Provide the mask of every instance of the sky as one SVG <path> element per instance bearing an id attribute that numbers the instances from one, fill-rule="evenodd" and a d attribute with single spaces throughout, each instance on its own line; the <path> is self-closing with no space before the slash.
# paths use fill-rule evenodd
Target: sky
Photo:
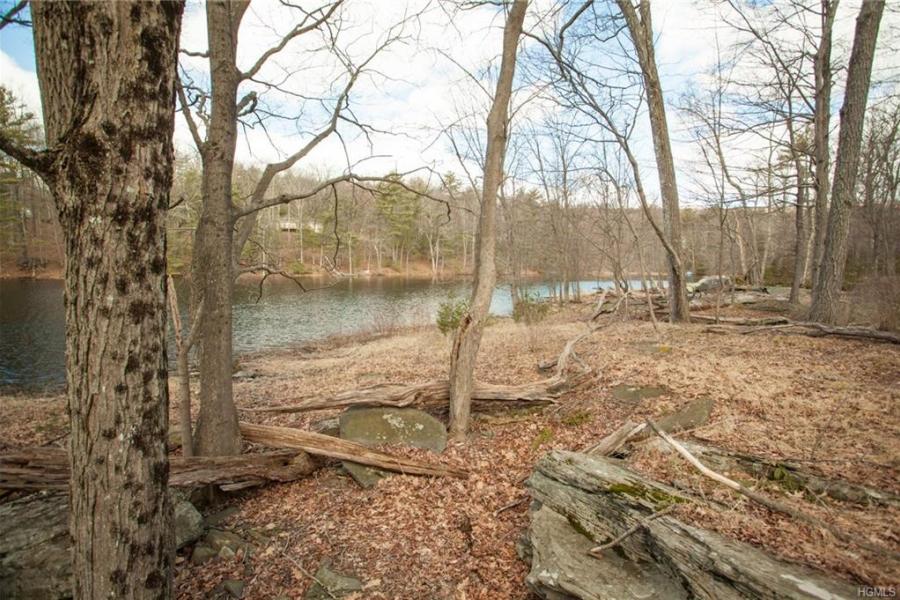
<path id="1" fill-rule="evenodd" d="M 342 26 L 337 43 L 353 61 L 361 61 L 392 32 L 401 38 L 377 55 L 351 92 L 353 114 L 372 128 L 366 137 L 357 128 L 342 122 L 341 137 L 333 136 L 314 150 L 297 168 L 303 172 L 329 176 L 345 171 L 351 163 L 354 171 L 380 175 L 390 170 L 405 171 L 426 167 L 439 172 L 461 170 L 443 130 L 460 119 L 460 114 L 477 108 L 476 122 L 482 121 L 487 112 L 491 83 L 490 70 L 497 68 L 504 20 L 494 7 L 454 12 L 446 2 L 419 0 L 347 0 L 342 10 Z M 286 93 L 267 92 L 251 83 L 241 90 L 257 89 L 265 108 L 288 118 L 268 118 L 264 125 L 242 127 L 236 160 L 249 164 L 266 164 L 294 151 L 323 126 L 328 109 L 347 77 L 331 53 L 321 51 L 326 42 L 321 36 L 311 35 L 294 42 L 268 62 L 259 75 L 261 80 L 281 82 Z M 683 93 L 702 84 L 705 74 L 716 61 L 716 47 L 727 46 L 733 33 L 715 16 L 711 2 L 698 0 L 653 1 L 653 26 L 657 37 L 656 54 L 667 104 L 679 178 L 688 181 L 687 170 L 695 168 L 698 154 L 674 105 Z M 31 31 L 26 27 L 9 26 L 0 31 L 0 78 L 35 114 L 41 114 Z M 294 24 L 297 15 L 274 0 L 253 0 L 239 32 L 238 67 L 246 68 Z M 182 48 L 195 51 L 206 50 L 205 12 L 202 3 L 193 0 L 188 3 L 182 26 Z M 835 30 L 836 56 L 848 54 L 858 2 L 846 0 L 841 3 Z M 651 194 L 657 189 L 649 130 L 645 116 L 633 139 Z M 204 59 L 182 56 L 182 70 L 201 85 L 208 84 L 208 68 Z M 899 63 L 897 48 L 885 48 L 883 43 L 876 55 L 876 72 L 894 72 Z M 178 116 L 175 134 L 176 149 L 183 153 L 193 153 L 193 143 L 184 119 Z M 532 0 L 525 29 L 532 29 L 552 0 Z M 882 23 L 881 34 L 900 30 L 900 11 L 888 9 Z M 1 0 L 0 10 L 7 11 L 12 0 Z M 516 96 L 520 99 L 529 96 L 527 88 Z M 835 90 L 836 103 L 843 92 Z M 305 1 L 304 6 L 319 6 Z"/>

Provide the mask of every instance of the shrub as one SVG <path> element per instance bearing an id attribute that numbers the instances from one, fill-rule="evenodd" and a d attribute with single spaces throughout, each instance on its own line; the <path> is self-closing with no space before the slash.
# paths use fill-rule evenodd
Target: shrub
<path id="1" fill-rule="evenodd" d="M 445 335 L 456 330 L 462 317 L 468 312 L 469 308 L 468 300 L 460 299 L 451 296 L 439 305 L 436 319 L 436 323 L 441 333 Z"/>
<path id="2" fill-rule="evenodd" d="M 549 304 L 541 299 L 539 295 L 535 293 L 523 292 L 519 300 L 514 303 L 512 317 L 515 322 L 523 322 L 527 324 L 533 324 L 541 321 L 547 316 L 549 309 Z"/>

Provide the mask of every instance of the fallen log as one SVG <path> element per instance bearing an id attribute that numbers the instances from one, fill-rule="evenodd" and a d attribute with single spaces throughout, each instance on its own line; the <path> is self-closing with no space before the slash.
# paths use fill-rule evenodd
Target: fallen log
<path id="1" fill-rule="evenodd" d="M 739 471 L 779 485 L 789 492 L 803 490 L 818 496 L 823 495 L 844 502 L 865 505 L 874 505 L 900 507 L 900 497 L 884 491 L 840 480 L 825 477 L 789 460 L 776 460 L 748 454 L 730 451 L 707 445 L 684 441 L 678 441 L 684 448 L 711 468 L 721 472 Z M 663 452 L 671 452 L 671 446 L 661 439 L 654 438 L 645 443 L 646 447 Z"/>
<path id="2" fill-rule="evenodd" d="M 715 327 L 708 327 L 707 331 L 714 333 L 736 333 L 745 335 L 763 332 L 782 331 L 786 333 L 795 333 L 815 337 L 833 336 L 854 339 L 861 339 L 896 344 L 900 344 L 900 334 L 861 326 L 834 326 L 818 323 L 793 321 L 785 319 L 781 322 L 764 324 L 743 329 L 737 328 Z M 726 321 L 723 325 L 729 325 Z"/>
<path id="3" fill-rule="evenodd" d="M 449 402 L 449 381 L 441 380 L 417 384 L 395 384 L 385 383 L 339 393 L 329 398 L 312 398 L 290 405 L 260 408 L 240 408 L 245 413 L 293 413 L 354 407 L 384 407 L 446 408 Z M 536 382 L 514 385 L 504 385 L 475 382 L 473 394 L 473 409 L 486 410 L 499 403 L 519 402 L 535 405 L 552 405 L 564 391 L 576 384 L 577 380 L 552 377 Z"/>
<path id="4" fill-rule="evenodd" d="M 808 568 L 779 559 L 758 548 L 682 522 L 671 515 L 647 518 L 672 505 L 688 501 L 677 490 L 654 481 L 622 466 L 616 460 L 554 450 L 540 460 L 527 484 L 535 501 L 529 535 L 532 557 L 543 557 L 533 563 L 527 582 L 545 597 L 608 598 L 699 598 L 703 599 L 772 598 L 797 598 L 810 599 L 855 597 L 856 588 Z M 602 552 L 603 560 L 594 559 L 593 570 L 583 556 L 592 548 L 617 539 L 636 526 L 636 532 L 621 539 L 617 547 Z M 607 588 L 613 580 L 617 587 L 613 590 L 592 589 L 593 578 L 599 570 L 608 570 Z M 562 546 L 560 540 L 576 536 L 584 540 L 580 545 Z M 605 562 L 615 563 L 620 557 L 625 564 L 621 568 L 609 569 Z M 548 527 L 539 520 L 551 517 L 553 527 Z"/>
<path id="5" fill-rule="evenodd" d="M 325 435 L 292 428 L 260 425 L 241 422 L 240 428 L 243 438 L 247 441 L 271 447 L 290 448 L 303 450 L 311 454 L 344 460 L 405 474 L 440 476 L 448 476 L 464 478 L 468 475 L 464 470 L 429 462 L 396 456 L 349 441 Z"/>
<path id="6" fill-rule="evenodd" d="M 72 597 L 71 572 L 71 560 L 72 546 L 69 534 L 67 501 L 66 494 L 57 493 L 48 495 L 33 495 L 0 505 L 0 598 L 47 599 L 53 600 Z"/>
<path id="7" fill-rule="evenodd" d="M 313 472 L 318 465 L 302 450 L 294 449 L 263 453 L 220 457 L 170 457 L 169 485 L 173 487 L 195 487 L 205 485 L 217 485 L 227 490 L 262 484 L 268 481 L 284 482 L 299 479 Z M 69 489 L 69 460 L 65 449 L 44 447 L 24 449 L 0 456 L 0 489 L 32 490 Z"/>

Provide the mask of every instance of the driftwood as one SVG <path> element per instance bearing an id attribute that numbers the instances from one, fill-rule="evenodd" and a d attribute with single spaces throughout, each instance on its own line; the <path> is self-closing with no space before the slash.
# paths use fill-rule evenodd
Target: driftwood
<path id="1" fill-rule="evenodd" d="M 856 587 L 833 580 L 813 570 L 778 559 L 760 549 L 684 523 L 670 514 L 649 520 L 654 513 L 687 501 L 677 490 L 654 481 L 620 465 L 620 461 L 555 450 L 541 458 L 527 484 L 535 500 L 529 537 L 532 568 L 527 581 L 544 597 L 604 598 L 717 599 L 760 598 L 855 598 Z M 621 538 L 616 548 L 603 552 L 601 561 L 587 554 L 592 548 Z M 596 583 L 597 571 L 603 571 L 605 581 Z M 625 537 L 621 537 L 637 524 L 639 529 Z"/>
<path id="2" fill-rule="evenodd" d="M 241 436 L 247 441 L 271 447 L 291 448 L 303 450 L 311 454 L 344 460 L 405 474 L 440 476 L 449 476 L 463 478 L 467 477 L 467 471 L 435 463 L 395 456 L 349 441 L 325 435 L 292 428 L 268 426 L 246 423 L 240 423 Z"/>
<path id="3" fill-rule="evenodd" d="M 274 452 L 221 457 L 170 457 L 170 470 L 169 485 L 173 487 L 193 487 L 213 484 L 228 489 L 237 489 L 272 481 L 290 481 L 309 475 L 317 466 L 304 451 L 296 450 L 281 450 Z M 69 489 L 69 463 L 67 453 L 64 449 L 52 448 L 30 448 L 0 455 L 0 489 L 32 490 Z"/>

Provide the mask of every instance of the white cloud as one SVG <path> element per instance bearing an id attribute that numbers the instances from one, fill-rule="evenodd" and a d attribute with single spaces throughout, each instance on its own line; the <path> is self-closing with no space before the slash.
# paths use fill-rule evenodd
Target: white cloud
<path id="1" fill-rule="evenodd" d="M 0 75 L 3 85 L 12 91 L 15 96 L 26 105 L 27 109 L 32 112 L 40 119 L 42 114 L 40 95 L 37 78 L 35 73 L 22 68 L 8 55 L 0 49 Z"/>

